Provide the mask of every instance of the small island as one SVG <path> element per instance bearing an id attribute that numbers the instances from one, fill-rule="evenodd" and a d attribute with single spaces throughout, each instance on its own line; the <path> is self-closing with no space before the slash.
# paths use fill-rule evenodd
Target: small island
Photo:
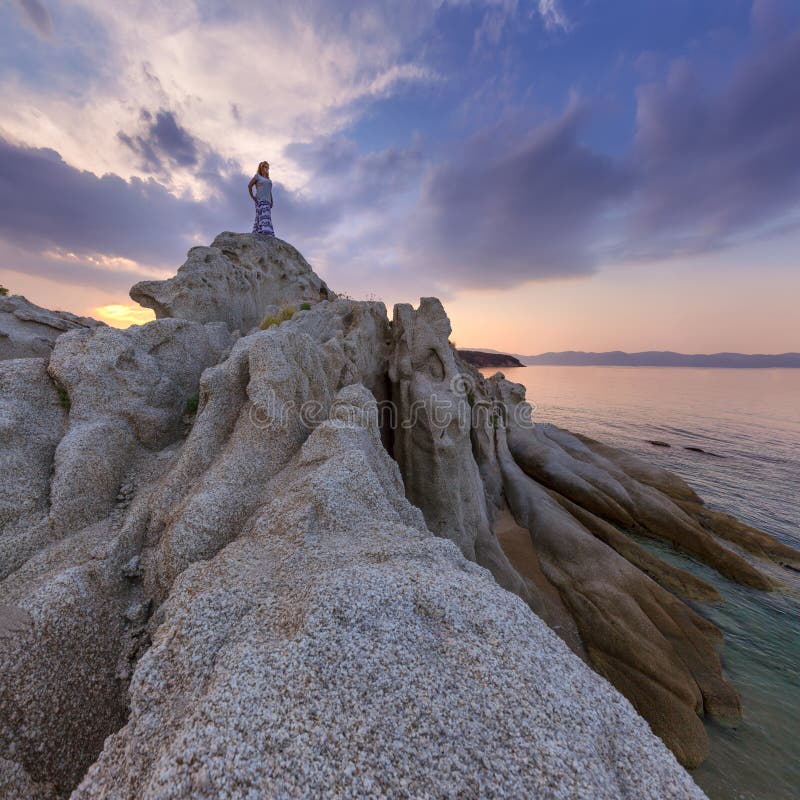
<path id="1" fill-rule="evenodd" d="M 524 367 L 525 365 L 512 355 L 495 352 L 489 352 L 474 350 L 458 349 L 457 352 L 461 359 L 467 363 L 477 368 L 501 368 Z"/>

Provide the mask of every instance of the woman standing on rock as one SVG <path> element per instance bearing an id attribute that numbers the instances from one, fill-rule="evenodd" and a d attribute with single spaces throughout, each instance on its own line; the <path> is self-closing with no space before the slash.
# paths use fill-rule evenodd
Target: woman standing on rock
<path id="1" fill-rule="evenodd" d="M 269 177 L 269 165 L 268 161 L 262 161 L 258 166 L 257 172 L 248 184 L 248 193 L 256 205 L 255 220 L 252 233 L 270 236 L 275 236 L 271 216 L 271 209 L 273 204 L 272 191 L 272 182 Z M 256 195 L 252 194 L 254 185 L 256 189 Z"/>

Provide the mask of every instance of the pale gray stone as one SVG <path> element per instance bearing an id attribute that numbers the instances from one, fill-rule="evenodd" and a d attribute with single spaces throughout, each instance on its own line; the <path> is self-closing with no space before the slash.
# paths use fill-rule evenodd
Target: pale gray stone
<path id="1" fill-rule="evenodd" d="M 613 450 L 554 428 L 526 429 L 513 422 L 525 393 L 500 377 L 487 381 L 455 359 L 445 310 L 435 298 L 396 308 L 391 324 L 382 304 L 336 298 L 290 245 L 245 234 L 221 234 L 210 248 L 195 248 L 175 278 L 133 290 L 163 318 L 125 331 L 103 328 L 65 330 L 48 358 L 4 362 L 0 377 L 0 536 L 0 797 L 64 797 L 79 784 L 74 797 L 576 797 L 699 798 L 703 795 L 627 700 L 552 634 L 539 618 L 558 619 L 583 639 L 569 646 L 633 697 L 627 686 L 598 656 L 602 644 L 587 631 L 593 604 L 625 632 L 625 647 L 611 653 L 624 664 L 635 649 L 657 656 L 648 676 L 666 716 L 719 708 L 728 696 L 715 651 L 719 632 L 641 572 L 685 583 L 620 544 L 606 526 L 682 524 L 688 537 L 701 520 L 699 500 L 683 482 Z M 687 742 L 658 730 L 685 762 L 693 763 L 706 744 L 697 719 Z M 496 533 L 510 518 L 530 555 L 509 559 Z M 417 419 L 414 428 L 393 428 L 380 405 L 391 399 Z M 292 305 L 292 318 L 261 331 L 262 313 Z M 490 416 L 470 414 L 476 403 L 490 404 Z M 454 416 L 440 425 L 433 406 Z"/>
<path id="2" fill-rule="evenodd" d="M 38 357 L 47 357 L 52 349 L 56 339 L 66 331 L 92 328 L 104 326 L 103 322 L 61 311 L 51 311 L 35 305 L 22 296 L 0 296 L 0 360 L 8 359 Z"/>
<path id="3" fill-rule="evenodd" d="M 72 797 L 76 800 L 125 798 L 488 797 L 700 799 L 703 795 L 627 702 L 603 680 L 587 669 L 520 599 L 498 587 L 488 572 L 466 559 L 453 543 L 430 535 L 419 513 L 404 498 L 399 472 L 381 445 L 377 426 L 368 408 L 375 400 L 362 386 L 350 386 L 337 397 L 337 416 L 317 427 L 272 484 L 245 535 L 183 572 L 160 610 L 152 645 L 139 663 L 131 687 L 131 718 L 110 740 Z"/>
<path id="4" fill-rule="evenodd" d="M 234 341 L 221 323 L 205 325 L 184 320 L 164 319 L 122 330 L 109 327 L 67 334 L 58 341 L 49 363 L 49 374 L 63 387 L 69 399 L 69 428 L 56 449 L 54 476 L 51 485 L 51 521 L 61 531 L 73 531 L 100 519 L 112 511 L 119 486 L 128 477 L 135 462 L 181 438 L 183 414 L 188 400 L 199 392 L 200 378 L 205 367 L 218 363 Z"/>
<path id="5" fill-rule="evenodd" d="M 56 449 L 66 430 L 67 413 L 60 401 L 56 387 L 47 373 L 45 360 L 37 358 L 4 360 L 0 369 L 0 581 L 51 538 L 48 517 L 51 473 Z"/>
<path id="6" fill-rule="evenodd" d="M 439 300 L 435 298 L 422 298 L 417 310 L 406 304 L 395 306 L 393 325 L 393 350 L 389 370 L 393 401 L 399 418 L 394 440 L 394 455 L 400 466 L 408 498 L 423 510 L 428 527 L 435 533 L 454 541 L 465 555 L 490 569 L 500 584 L 534 603 L 538 601 L 509 562 L 493 534 L 484 486 L 472 449 L 472 411 L 449 338 L 451 331 L 450 322 Z"/>
<path id="7" fill-rule="evenodd" d="M 195 247 L 190 250 L 186 262 L 180 267 L 176 276 L 164 281 L 145 281 L 137 284 L 129 291 L 133 300 L 155 311 L 157 318 L 172 317 L 202 322 L 224 321 L 232 331 L 248 332 L 260 323 L 272 307 L 299 307 L 301 303 L 335 299 L 335 295 L 315 273 L 300 253 L 288 243 L 273 237 L 225 232 L 217 236 L 210 247 Z"/>

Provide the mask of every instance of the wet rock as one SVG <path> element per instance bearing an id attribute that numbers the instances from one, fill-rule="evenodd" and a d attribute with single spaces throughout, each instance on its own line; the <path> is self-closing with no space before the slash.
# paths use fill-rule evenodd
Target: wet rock
<path id="1" fill-rule="evenodd" d="M 683 449 L 688 451 L 702 454 L 718 458 L 724 458 L 724 456 L 705 450 L 697 446 L 684 446 Z"/>

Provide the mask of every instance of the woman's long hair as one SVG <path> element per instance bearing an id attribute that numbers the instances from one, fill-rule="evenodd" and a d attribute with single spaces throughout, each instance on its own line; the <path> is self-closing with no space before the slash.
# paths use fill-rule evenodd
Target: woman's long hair
<path id="1" fill-rule="evenodd" d="M 268 170 L 269 166 L 269 162 L 267 161 L 263 161 L 259 163 L 257 170 L 257 174 L 261 175 L 263 177 L 267 177 L 263 174 L 262 170 L 266 167 Z"/>

